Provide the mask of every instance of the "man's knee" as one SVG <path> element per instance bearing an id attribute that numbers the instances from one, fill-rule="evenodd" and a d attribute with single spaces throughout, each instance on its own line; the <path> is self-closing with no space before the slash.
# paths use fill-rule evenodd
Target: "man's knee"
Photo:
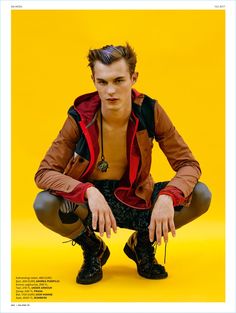
<path id="1" fill-rule="evenodd" d="M 203 183 L 202 182 L 198 182 L 195 187 L 193 191 L 193 196 L 192 201 L 195 207 L 196 206 L 198 208 L 200 215 L 208 211 L 210 204 L 212 195 L 210 191 L 207 186 Z"/>
<path id="2" fill-rule="evenodd" d="M 55 196 L 51 194 L 47 191 L 42 191 L 37 195 L 33 205 L 36 215 L 40 221 L 40 222 L 44 223 L 44 221 L 48 219 L 48 217 L 52 215 L 54 211 L 58 211 L 59 205 L 60 207 L 61 200 L 60 198 Z"/>

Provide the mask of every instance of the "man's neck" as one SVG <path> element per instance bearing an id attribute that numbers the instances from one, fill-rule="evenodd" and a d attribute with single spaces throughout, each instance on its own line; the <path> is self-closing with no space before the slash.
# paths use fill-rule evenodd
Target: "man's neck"
<path id="1" fill-rule="evenodd" d="M 102 106 L 101 107 L 101 111 L 103 118 L 104 122 L 108 125 L 112 127 L 120 127 L 126 125 L 129 119 L 131 112 L 131 104 L 119 110 L 116 111 L 107 109 Z"/>

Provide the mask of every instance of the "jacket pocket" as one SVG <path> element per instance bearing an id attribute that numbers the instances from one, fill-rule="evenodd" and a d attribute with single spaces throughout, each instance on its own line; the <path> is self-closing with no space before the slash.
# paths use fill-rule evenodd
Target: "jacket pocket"
<path id="1" fill-rule="evenodd" d="M 78 180 L 81 176 L 87 167 L 89 162 L 89 161 L 85 159 L 76 153 L 75 153 L 73 157 L 70 160 L 65 169 L 63 174 L 64 174 Z"/>

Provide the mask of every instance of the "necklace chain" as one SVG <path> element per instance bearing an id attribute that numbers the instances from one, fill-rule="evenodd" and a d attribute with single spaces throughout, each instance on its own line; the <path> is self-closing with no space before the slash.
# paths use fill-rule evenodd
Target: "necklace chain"
<path id="1" fill-rule="evenodd" d="M 100 113 L 100 121 L 101 137 L 101 161 L 98 162 L 97 167 L 101 172 L 106 172 L 109 166 L 108 163 L 105 159 L 104 153 L 103 138 L 103 120 L 101 110 Z"/>

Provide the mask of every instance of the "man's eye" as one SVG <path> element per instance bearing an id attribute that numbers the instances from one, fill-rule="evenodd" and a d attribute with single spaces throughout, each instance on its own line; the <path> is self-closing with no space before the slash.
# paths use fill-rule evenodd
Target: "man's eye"
<path id="1" fill-rule="evenodd" d="M 98 83 L 101 85 L 106 85 L 106 82 L 104 81 L 99 81 Z"/>
<path id="2" fill-rule="evenodd" d="M 118 83 L 120 83 L 124 81 L 123 79 L 119 79 L 115 81 Z"/>

